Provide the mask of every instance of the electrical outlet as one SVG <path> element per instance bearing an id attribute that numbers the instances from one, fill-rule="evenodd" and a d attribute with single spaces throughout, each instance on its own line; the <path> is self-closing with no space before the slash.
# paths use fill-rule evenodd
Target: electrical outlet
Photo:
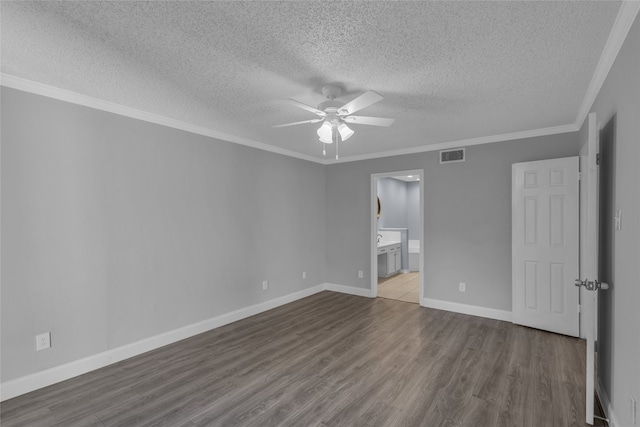
<path id="1" fill-rule="evenodd" d="M 50 332 L 45 332 L 47 333 L 40 334 L 36 336 L 36 350 L 39 351 L 46 349 L 51 347 L 51 339 Z"/>
<path id="2" fill-rule="evenodd" d="M 464 282 L 459 282 L 459 291 L 462 292 L 466 292 L 466 283 Z"/>
<path id="3" fill-rule="evenodd" d="M 302 279 L 306 279 L 307 276 L 306 271 L 303 271 L 302 274 Z"/>
<path id="4" fill-rule="evenodd" d="M 264 291 L 268 290 L 268 281 L 266 280 L 265 279 L 262 283 L 262 287 Z"/>
<path id="5" fill-rule="evenodd" d="M 630 399 L 631 420 L 633 425 L 637 425 L 637 402 L 633 394 L 630 398 Z"/>
<path id="6" fill-rule="evenodd" d="M 360 270 L 358 272 L 358 278 L 362 279 L 363 277 L 363 272 L 364 271 Z"/>

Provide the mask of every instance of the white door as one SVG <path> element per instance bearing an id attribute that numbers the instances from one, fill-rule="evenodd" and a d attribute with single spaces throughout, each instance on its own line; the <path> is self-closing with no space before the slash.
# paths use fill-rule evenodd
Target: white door
<path id="1" fill-rule="evenodd" d="M 512 313 L 514 323 L 572 336 L 579 336 L 579 323 L 578 290 L 574 284 L 578 268 L 578 245 L 579 227 L 578 204 L 578 178 L 579 157 L 564 158 L 513 164 L 512 169 Z"/>
<path id="2" fill-rule="evenodd" d="M 580 268 L 580 280 L 585 286 L 581 293 L 582 303 L 583 324 L 584 328 L 583 334 L 586 339 L 586 422 L 593 426 L 594 416 L 595 359 L 595 342 L 597 338 L 597 324 L 598 318 L 597 307 L 597 287 L 609 288 L 606 284 L 596 285 L 598 276 L 599 244 L 598 240 L 599 222 L 599 167 L 598 162 L 599 144 L 595 113 L 590 113 L 588 119 L 588 142 L 586 146 L 587 152 L 580 153 L 583 166 L 581 169 L 583 178 L 582 185 L 586 186 L 585 199 L 580 205 L 587 211 L 583 218 L 586 225 L 582 228 L 581 237 L 584 247 Z"/>

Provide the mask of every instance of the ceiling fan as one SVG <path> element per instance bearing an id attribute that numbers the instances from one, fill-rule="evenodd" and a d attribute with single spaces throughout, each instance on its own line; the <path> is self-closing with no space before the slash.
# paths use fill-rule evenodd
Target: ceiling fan
<path id="1" fill-rule="evenodd" d="M 345 141 L 353 135 L 354 131 L 348 127 L 346 123 L 389 127 L 395 119 L 352 115 L 354 113 L 384 99 L 374 91 L 368 91 L 347 103 L 334 100 L 342 94 L 342 89 L 335 85 L 327 85 L 322 88 L 322 93 L 328 100 L 321 103 L 315 108 L 292 99 L 287 100 L 295 106 L 311 112 L 319 116 L 319 118 L 271 126 L 275 128 L 291 126 L 301 124 L 323 122 L 317 133 L 320 140 L 323 144 L 323 152 L 326 156 L 324 145 L 336 142 L 336 160 L 338 156 L 338 142 Z"/>

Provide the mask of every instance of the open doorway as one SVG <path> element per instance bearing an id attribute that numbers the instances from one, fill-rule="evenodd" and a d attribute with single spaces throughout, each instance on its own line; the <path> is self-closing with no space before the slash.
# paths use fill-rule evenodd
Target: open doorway
<path id="1" fill-rule="evenodd" d="M 409 170 L 371 175 L 371 296 L 416 303 L 422 305 L 424 285 L 423 278 L 424 265 L 423 246 L 423 193 L 423 170 Z"/>

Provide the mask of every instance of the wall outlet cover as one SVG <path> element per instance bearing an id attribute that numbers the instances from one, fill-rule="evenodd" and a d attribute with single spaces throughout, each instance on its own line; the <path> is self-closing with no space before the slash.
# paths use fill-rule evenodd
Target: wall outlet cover
<path id="1" fill-rule="evenodd" d="M 269 281 L 265 280 L 262 283 L 262 287 L 264 291 L 268 290 L 268 282 Z"/>
<path id="2" fill-rule="evenodd" d="M 464 282 L 459 282 L 459 291 L 462 292 L 466 292 L 466 283 Z"/>
<path id="3" fill-rule="evenodd" d="M 363 276 L 363 272 L 364 271 L 360 270 L 358 272 L 358 278 L 361 278 L 362 280 Z"/>
<path id="4" fill-rule="evenodd" d="M 50 332 L 45 332 L 47 333 L 40 334 L 36 336 L 36 350 L 39 351 L 50 348 L 51 346 L 51 339 Z"/>

